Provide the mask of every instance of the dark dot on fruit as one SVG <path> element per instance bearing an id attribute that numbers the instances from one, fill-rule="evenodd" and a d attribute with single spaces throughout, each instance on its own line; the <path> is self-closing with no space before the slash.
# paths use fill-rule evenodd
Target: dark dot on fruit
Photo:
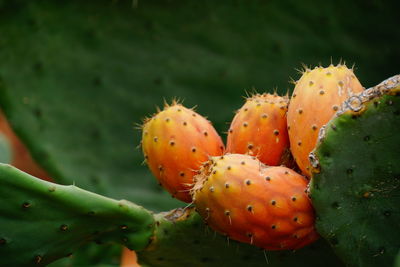
<path id="1" fill-rule="evenodd" d="M 267 180 L 265 181 L 270 181 L 272 179 L 268 176 L 264 178 Z"/>
<path id="2" fill-rule="evenodd" d="M 276 229 L 276 225 L 273 225 L 272 224 L 271 229 Z"/>
<path id="3" fill-rule="evenodd" d="M 271 203 L 272 205 L 276 205 L 276 201 L 274 200 L 272 200 Z"/>
<path id="4" fill-rule="evenodd" d="M 293 201 L 293 202 L 297 200 L 296 197 L 293 196 L 291 200 Z"/>
<path id="5" fill-rule="evenodd" d="M 251 183 L 251 181 L 249 180 L 247 180 L 245 181 L 246 185 L 250 185 Z"/>
<path id="6" fill-rule="evenodd" d="M 274 130 L 273 133 L 276 137 L 277 136 L 279 135 L 279 130 Z"/>
<path id="7" fill-rule="evenodd" d="M 245 165 L 245 162 L 243 161 L 242 160 L 241 165 Z"/>
<path id="8" fill-rule="evenodd" d="M 208 132 L 206 131 L 203 132 L 204 136 L 208 136 Z"/>
<path id="9" fill-rule="evenodd" d="M 250 204 L 249 206 L 248 204 L 247 209 L 249 212 L 252 212 L 253 208 Z"/>
<path id="10" fill-rule="evenodd" d="M 187 122 L 183 122 L 183 125 L 186 126 L 187 124 Z"/>
<path id="11" fill-rule="evenodd" d="M 243 127 L 247 127 L 248 125 L 247 121 L 246 123 L 245 121 L 243 124 Z"/>
<path id="12" fill-rule="evenodd" d="M 179 174 L 181 177 L 185 176 L 185 173 L 184 172 L 180 172 Z"/>

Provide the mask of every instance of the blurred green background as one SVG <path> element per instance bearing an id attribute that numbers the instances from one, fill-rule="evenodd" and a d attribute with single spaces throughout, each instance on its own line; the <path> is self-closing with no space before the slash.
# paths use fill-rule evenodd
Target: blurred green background
<path id="1" fill-rule="evenodd" d="M 400 34 L 397 1 L 294 1 L 248 1 L 244 0 L 204 1 L 142 0 L 124 1 L 42 1 L 0 0 L 0 104 L 17 133 L 28 146 L 34 157 L 58 183 L 71 184 L 118 199 L 128 199 L 155 211 L 165 210 L 182 205 L 163 192 L 142 162 L 143 158 L 137 146 L 140 141 L 140 131 L 133 129 L 145 116 L 155 112 L 155 105 L 162 106 L 163 99 L 171 100 L 174 96 L 184 100 L 184 105 L 191 107 L 197 105 L 197 111 L 210 119 L 224 138 L 234 110 L 241 106 L 246 91 L 271 91 L 276 87 L 281 94 L 294 89 L 288 81 L 300 77 L 296 70 L 301 68 L 302 63 L 312 66 L 334 63 L 344 60 L 350 67 L 355 63 L 355 73 L 366 88 L 398 72 Z"/>

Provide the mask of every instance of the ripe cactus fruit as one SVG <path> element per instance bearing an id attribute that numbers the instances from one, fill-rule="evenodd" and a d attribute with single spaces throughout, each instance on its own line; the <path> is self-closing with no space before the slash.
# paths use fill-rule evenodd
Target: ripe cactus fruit
<path id="1" fill-rule="evenodd" d="M 282 158 L 288 150 L 289 146 L 289 139 L 287 129 L 286 115 L 288 103 L 288 98 L 279 96 L 275 94 L 268 94 L 257 94 L 247 99 L 246 103 L 237 112 L 232 122 L 228 133 L 227 144 L 227 152 L 232 153 L 247 154 L 255 156 L 262 162 L 268 165 L 278 165 L 282 162 Z"/>
<path id="2" fill-rule="evenodd" d="M 343 102 L 350 97 L 364 90 L 364 89 L 354 74 L 352 69 L 348 69 L 345 65 L 340 64 L 336 66 L 330 65 L 328 68 L 318 67 L 312 70 L 306 69 L 301 78 L 297 81 L 289 106 L 287 116 L 287 120 L 291 151 L 300 169 L 306 176 L 310 176 L 311 172 L 310 169 L 309 154 L 314 148 L 316 144 L 320 128 L 327 123 L 336 112 L 340 109 Z"/>
<path id="3" fill-rule="evenodd" d="M 190 189 L 193 183 L 193 177 L 203 162 L 207 160 L 209 156 L 221 155 L 224 151 L 224 145 L 219 135 L 209 121 L 192 110 L 187 108 L 175 102 L 171 105 L 166 105 L 163 111 L 146 120 L 143 126 L 142 141 L 142 147 L 145 159 L 150 169 L 161 185 L 176 198 L 185 202 L 191 202 Z"/>
<path id="4" fill-rule="evenodd" d="M 314 228 L 314 210 L 306 193 L 307 179 L 287 167 L 267 167 L 254 157 L 238 154 L 228 154 L 220 157 L 214 157 L 203 166 L 199 175 L 195 177 L 196 183 L 192 190 L 193 200 L 199 213 L 210 226 L 217 231 L 235 240 L 252 244 L 268 250 L 298 249 L 316 240 L 318 236 Z"/>

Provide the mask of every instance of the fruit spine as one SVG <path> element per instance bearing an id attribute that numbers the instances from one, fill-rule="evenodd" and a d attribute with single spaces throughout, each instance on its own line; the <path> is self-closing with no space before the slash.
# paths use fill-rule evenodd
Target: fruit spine
<path id="1" fill-rule="evenodd" d="M 193 183 L 193 176 L 203 163 L 211 156 L 221 155 L 225 149 L 222 140 L 210 122 L 200 115 L 192 110 L 185 107 L 174 101 L 172 105 L 166 105 L 163 111 L 146 120 L 142 128 L 142 148 L 145 159 L 150 169 L 161 185 L 174 197 L 185 202 L 191 202 L 190 189 Z"/>

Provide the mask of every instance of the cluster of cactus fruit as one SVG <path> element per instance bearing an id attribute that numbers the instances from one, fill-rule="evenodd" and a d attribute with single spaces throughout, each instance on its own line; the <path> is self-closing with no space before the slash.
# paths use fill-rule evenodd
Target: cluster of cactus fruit
<path id="1" fill-rule="evenodd" d="M 167 189 L 173 196 L 185 202 L 193 203 L 199 213 L 210 227 L 231 239 L 252 244 L 268 250 L 298 249 L 317 240 L 318 235 L 315 229 L 315 213 L 308 194 L 307 187 L 312 172 L 309 155 L 316 145 L 319 132 L 335 113 L 344 108 L 343 103 L 349 98 L 365 90 L 352 71 L 343 64 L 325 68 L 305 69 L 302 77 L 298 80 L 290 102 L 287 96 L 280 96 L 276 94 L 256 94 L 247 98 L 246 102 L 237 112 L 228 130 L 227 145 L 225 150 L 221 139 L 208 120 L 191 110 L 174 101 L 171 105 L 166 105 L 164 109 L 145 121 L 143 127 L 142 146 L 146 161 L 161 185 Z M 296 172 L 299 168 L 303 175 Z"/>
<path id="2" fill-rule="evenodd" d="M 326 266 L 338 266 L 342 264 L 331 252 L 331 247 L 345 264 L 351 266 L 399 266 L 400 258 L 400 164 L 399 118 L 400 112 L 400 74 L 388 79 L 374 87 L 365 90 L 350 68 L 340 65 L 310 69 L 306 68 L 297 82 L 291 98 L 268 93 L 251 95 L 236 113 L 229 128 L 226 147 L 211 122 L 194 111 L 175 101 L 144 121 L 142 128 L 142 148 L 145 160 L 159 183 L 175 198 L 188 203 L 187 207 L 164 213 L 155 214 L 128 201 L 110 199 L 81 189 L 75 186 L 64 186 L 35 178 L 4 164 L 0 164 L 0 198 L 5 204 L 0 206 L 0 265 L 9 266 L 44 265 L 71 254 L 74 248 L 91 241 L 100 244 L 111 241 L 138 252 L 139 263 L 155 266 L 205 266 L 238 265 L 239 259 L 249 266 L 260 266 L 260 261 L 248 261 L 259 253 L 252 248 L 258 247 L 269 253 L 264 259 L 273 266 L 319 266 L 324 259 Z M 220 234 L 211 242 L 202 227 L 201 221 Z M 238 241 L 238 247 L 233 250 L 229 248 L 229 240 Z M 12 258 L 7 256 L 16 253 L 20 256 Z M 37 227 L 42 227 L 39 236 Z"/>

